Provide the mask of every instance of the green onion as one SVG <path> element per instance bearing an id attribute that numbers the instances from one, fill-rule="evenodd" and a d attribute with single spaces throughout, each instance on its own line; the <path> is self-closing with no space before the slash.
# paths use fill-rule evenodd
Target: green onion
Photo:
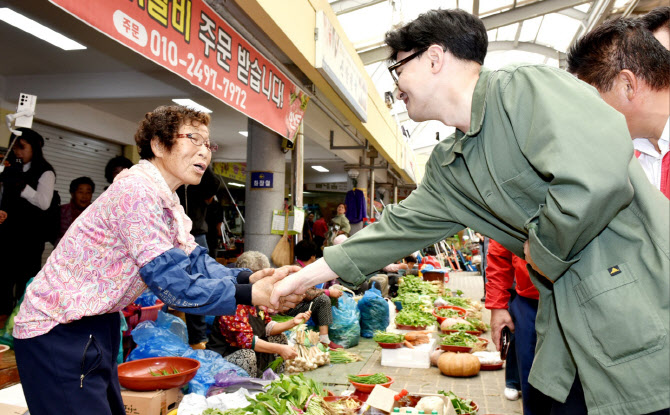
<path id="1" fill-rule="evenodd" d="M 390 379 L 382 373 L 377 373 L 377 374 L 366 376 L 362 376 L 348 375 L 349 381 L 364 384 L 381 384 L 389 382 Z"/>

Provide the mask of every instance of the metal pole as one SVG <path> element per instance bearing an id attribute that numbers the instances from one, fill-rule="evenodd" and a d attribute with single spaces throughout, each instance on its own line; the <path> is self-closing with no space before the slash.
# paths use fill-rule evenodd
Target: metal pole
<path id="1" fill-rule="evenodd" d="M 244 217 L 241 212 L 236 202 L 228 188 L 224 178 L 222 181 L 226 190 L 240 217 L 243 223 L 246 223 Z"/>
<path id="2" fill-rule="evenodd" d="M 292 169 L 293 173 L 292 177 L 291 188 L 294 204 L 297 208 L 302 208 L 304 205 L 303 197 L 304 179 L 304 121 L 300 123 L 296 137 L 292 157 Z M 296 242 L 300 242 L 303 237 L 302 233 L 296 234 Z"/>

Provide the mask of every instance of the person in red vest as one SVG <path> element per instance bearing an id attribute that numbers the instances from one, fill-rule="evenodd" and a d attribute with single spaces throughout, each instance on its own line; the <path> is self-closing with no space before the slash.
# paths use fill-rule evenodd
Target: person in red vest
<path id="1" fill-rule="evenodd" d="M 318 257 L 322 257 L 322 248 L 325 241 L 325 238 L 328 231 L 328 227 L 327 222 L 325 216 L 321 216 L 314 222 L 312 230 L 314 237 L 314 241 L 319 249 L 319 253 Z"/>
<path id="2" fill-rule="evenodd" d="M 605 101 L 625 116 L 635 150 L 635 154 L 651 183 L 666 196 L 670 198 L 670 155 L 668 155 L 668 121 L 670 114 L 670 75 L 663 66 L 656 63 L 670 60 L 670 52 L 662 43 L 662 35 L 667 32 L 670 18 L 670 8 L 666 7 L 650 12 L 665 18 L 665 24 L 661 23 L 653 34 L 649 29 L 653 30 L 659 19 L 636 18 L 621 18 L 608 21 L 581 38 L 571 48 L 568 54 L 568 70 L 582 80 L 596 87 Z M 659 33 L 658 38 L 653 35 Z"/>

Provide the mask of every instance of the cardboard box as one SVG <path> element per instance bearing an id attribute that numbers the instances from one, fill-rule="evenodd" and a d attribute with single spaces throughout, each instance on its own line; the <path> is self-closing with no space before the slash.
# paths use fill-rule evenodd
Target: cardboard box
<path id="1" fill-rule="evenodd" d="M 127 415 L 167 415 L 167 413 L 176 408 L 183 397 L 183 395 L 179 388 L 175 388 L 167 390 L 161 390 L 146 392 L 142 392 L 126 390 L 122 390 L 121 393 Z"/>
<path id="2" fill-rule="evenodd" d="M 23 415 L 28 413 L 28 408 L 26 407 L 12 405 L 1 403 L 0 404 L 0 415 Z"/>
<path id="3" fill-rule="evenodd" d="M 412 368 L 421 368 L 425 369 L 430 368 L 430 354 L 436 347 L 437 342 L 435 338 L 431 338 L 429 343 L 418 345 L 413 349 L 405 347 L 397 349 L 382 349 L 381 357 L 381 366 Z"/>

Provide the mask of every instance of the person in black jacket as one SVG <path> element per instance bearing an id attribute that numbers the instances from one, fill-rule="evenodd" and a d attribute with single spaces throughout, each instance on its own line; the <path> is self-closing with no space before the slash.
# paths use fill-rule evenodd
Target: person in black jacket
<path id="1" fill-rule="evenodd" d="M 14 145 L 8 158 L 10 164 L 0 176 L 2 187 L 2 197 L 0 201 L 0 218 L 5 218 L 0 224 L 0 261 L 3 265 L 0 274 L 0 315 L 9 314 L 23 294 L 28 280 L 37 274 L 41 267 L 41 259 L 46 238 L 45 230 L 52 225 L 46 223 L 47 219 L 46 211 L 50 207 L 53 195 L 56 176 L 53 167 L 45 160 L 42 150 L 44 138 L 34 130 L 26 128 L 18 128 L 22 133 Z M 14 141 L 15 135 L 11 134 L 10 142 Z"/>

